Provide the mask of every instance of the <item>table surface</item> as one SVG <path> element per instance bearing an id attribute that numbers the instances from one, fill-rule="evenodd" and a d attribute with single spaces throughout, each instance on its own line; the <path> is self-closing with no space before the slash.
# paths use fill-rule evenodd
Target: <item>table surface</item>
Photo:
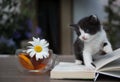
<path id="1" fill-rule="evenodd" d="M 50 73 L 48 72 L 43 74 L 39 74 L 24 72 L 20 72 L 17 68 L 15 60 L 16 60 L 15 56 L 5 55 L 0 55 L 0 82 L 94 82 L 91 80 L 71 80 L 73 79 L 69 80 L 56 80 L 50 79 Z M 120 82 L 120 79 L 111 77 L 109 75 L 109 77 L 104 75 L 100 75 L 98 79 L 97 78 L 97 82 L 104 82 L 102 81 L 107 82 Z M 74 61 L 74 56 L 70 55 L 61 55 L 63 56 L 58 56 L 57 59 L 57 61 Z"/>

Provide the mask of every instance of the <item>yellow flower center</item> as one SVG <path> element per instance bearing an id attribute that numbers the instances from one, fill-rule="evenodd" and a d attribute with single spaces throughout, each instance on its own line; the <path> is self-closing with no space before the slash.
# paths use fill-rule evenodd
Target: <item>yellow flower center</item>
<path id="1" fill-rule="evenodd" d="M 37 52 L 41 52 L 42 51 L 42 47 L 38 45 L 37 44 L 34 48 L 35 51 Z"/>

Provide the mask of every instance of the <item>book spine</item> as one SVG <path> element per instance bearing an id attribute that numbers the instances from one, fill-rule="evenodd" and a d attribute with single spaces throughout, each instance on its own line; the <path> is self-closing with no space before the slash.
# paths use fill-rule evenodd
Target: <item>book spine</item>
<path id="1" fill-rule="evenodd" d="M 97 79 L 99 75 L 99 72 L 96 72 L 94 80 L 94 82 L 96 82 Z"/>

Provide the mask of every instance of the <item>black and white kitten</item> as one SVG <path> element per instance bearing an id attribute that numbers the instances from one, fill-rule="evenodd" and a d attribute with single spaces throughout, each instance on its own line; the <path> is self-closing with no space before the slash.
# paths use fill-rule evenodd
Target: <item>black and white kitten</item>
<path id="1" fill-rule="evenodd" d="M 109 53 L 112 52 L 112 48 L 110 43 L 107 38 L 106 33 L 101 24 L 100 23 L 100 22 L 97 16 L 96 15 L 93 15 L 86 17 L 82 19 L 76 24 L 72 24 L 69 26 L 73 26 L 72 27 L 75 31 L 78 37 L 77 38 L 74 44 L 74 49 L 76 57 L 76 59 L 75 63 L 78 64 L 84 64 L 91 69 L 94 69 L 95 67 L 95 65 L 93 63 L 93 56 L 98 53 L 104 51 L 105 53 Z"/>

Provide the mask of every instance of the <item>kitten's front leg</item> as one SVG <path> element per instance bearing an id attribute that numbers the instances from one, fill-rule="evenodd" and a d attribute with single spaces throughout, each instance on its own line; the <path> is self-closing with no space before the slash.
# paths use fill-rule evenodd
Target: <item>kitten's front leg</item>
<path id="1" fill-rule="evenodd" d="M 95 69 L 95 65 L 93 63 L 92 57 L 91 53 L 90 53 L 87 51 L 83 51 L 83 57 L 85 66 L 86 66 L 90 69 Z"/>

